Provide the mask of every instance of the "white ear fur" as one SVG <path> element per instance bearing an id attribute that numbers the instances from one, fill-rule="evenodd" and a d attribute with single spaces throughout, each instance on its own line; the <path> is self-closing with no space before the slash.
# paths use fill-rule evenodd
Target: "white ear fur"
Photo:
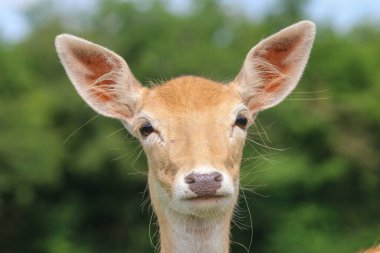
<path id="1" fill-rule="evenodd" d="M 103 115 L 110 117 L 117 118 L 129 122 L 134 114 L 136 105 L 142 92 L 143 88 L 135 78 L 124 60 L 119 56 L 113 52 L 103 47 L 77 37 L 67 34 L 63 34 L 56 37 L 55 43 L 57 52 L 69 78 L 80 95 L 94 110 Z"/>
<path id="2" fill-rule="evenodd" d="M 316 30 L 314 23 L 307 21 L 302 21 L 286 28 L 262 41 L 249 51 L 241 70 L 231 85 L 237 87 L 241 95 L 244 102 L 253 114 L 254 113 L 275 106 L 283 100 L 296 86 L 301 77 L 309 56 L 315 36 Z"/>

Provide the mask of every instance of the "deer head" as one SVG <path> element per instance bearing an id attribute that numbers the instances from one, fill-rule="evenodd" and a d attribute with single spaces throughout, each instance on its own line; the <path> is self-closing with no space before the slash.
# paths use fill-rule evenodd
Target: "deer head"
<path id="1" fill-rule="evenodd" d="M 302 74 L 309 56 L 315 35 L 315 25 L 308 20 L 293 25 L 262 41 L 248 52 L 241 70 L 234 80 L 226 84 L 219 83 L 203 78 L 190 76 L 180 77 L 150 88 L 145 88 L 136 80 L 125 61 L 113 52 L 105 48 L 74 36 L 65 34 L 57 36 L 56 43 L 58 54 L 69 78 L 80 95 L 94 110 L 103 115 L 121 120 L 130 133 L 140 140 L 147 156 L 149 166 L 148 181 L 152 203 L 159 221 L 162 252 L 228 252 L 229 223 L 238 197 L 240 163 L 248 127 L 254 123 L 254 117 L 258 112 L 277 105 L 295 88 Z"/>

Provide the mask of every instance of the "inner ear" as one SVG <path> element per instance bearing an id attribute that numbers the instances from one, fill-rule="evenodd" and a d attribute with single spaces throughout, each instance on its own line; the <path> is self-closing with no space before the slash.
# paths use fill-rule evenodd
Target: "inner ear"
<path id="1" fill-rule="evenodd" d="M 309 21 L 303 21 L 284 29 L 261 42 L 249 51 L 240 72 L 232 84 L 238 89 L 244 102 L 252 113 L 260 111 L 274 106 L 281 102 L 296 86 L 302 74 L 307 62 L 315 36 L 315 25 Z"/>
<path id="2" fill-rule="evenodd" d="M 118 55 L 110 50 L 80 38 L 71 35 L 63 34 L 56 37 L 56 46 L 59 57 L 69 77 L 77 91 L 88 104 L 96 111 L 106 116 L 120 119 L 128 122 L 132 119 L 136 109 L 136 106 L 141 96 L 143 89 L 139 82 L 135 79 L 126 62 Z"/>
<path id="3" fill-rule="evenodd" d="M 292 71 L 292 67 L 296 66 L 297 57 L 293 57 L 293 55 L 296 50 L 296 45 L 299 45 L 301 37 L 299 36 L 292 38 L 284 38 L 276 43 L 265 48 L 254 51 L 251 56 L 253 60 L 257 60 L 255 67 L 263 84 L 257 88 L 261 89 L 266 92 L 274 92 L 280 88 L 280 84 L 286 79 L 288 74 Z"/>
<path id="4" fill-rule="evenodd" d="M 83 83 L 88 84 L 88 88 L 94 97 L 101 102 L 108 102 L 117 98 L 113 91 L 116 84 L 115 75 L 118 72 L 122 71 L 123 66 L 122 63 L 115 58 L 111 58 L 104 53 L 100 53 L 96 51 L 83 48 L 76 48 L 74 47 L 70 50 L 73 58 L 77 59 L 80 66 L 80 70 L 84 72 L 76 77 Z"/>

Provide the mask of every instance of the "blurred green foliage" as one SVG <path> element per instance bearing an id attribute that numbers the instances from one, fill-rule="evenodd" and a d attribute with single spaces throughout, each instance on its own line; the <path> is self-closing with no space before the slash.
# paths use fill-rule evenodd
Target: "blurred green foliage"
<path id="1" fill-rule="evenodd" d="M 260 22 L 254 22 L 225 10 L 215 1 L 194 1 L 191 10 L 181 15 L 169 12 L 162 1 L 146 1 L 142 4 L 116 1 L 103 1 L 94 13 L 82 16 L 82 27 L 67 26 L 67 19 L 53 11 L 46 5 L 34 8 L 28 14 L 34 31 L 18 44 L 9 45 L 3 41 L 0 46 L 0 253 L 50 252 L 55 253 L 79 252 L 84 253 L 153 252 L 157 237 L 155 220 L 151 218 L 152 211 L 146 201 L 146 162 L 137 141 L 133 140 L 117 121 L 99 117 L 79 98 L 65 74 L 55 54 L 54 37 L 63 32 L 73 33 L 114 50 L 125 58 L 136 75 L 143 83 L 158 82 L 178 75 L 191 74 L 206 76 L 220 81 L 231 80 L 238 71 L 247 51 L 261 39 L 303 18 L 302 1 L 287 0 L 277 9 Z M 260 114 L 244 153 L 242 169 L 242 185 L 247 201 L 241 198 L 232 231 L 232 252 L 246 252 L 240 244 L 248 246 L 253 233 L 253 245 L 250 252 L 354 252 L 380 241 L 380 107 L 380 30 L 375 27 L 360 25 L 347 34 L 340 34 L 326 27 L 319 27 L 318 34 L 306 72 L 296 91 L 279 106 Z M 251 232 L 248 206 L 254 225 Z"/>

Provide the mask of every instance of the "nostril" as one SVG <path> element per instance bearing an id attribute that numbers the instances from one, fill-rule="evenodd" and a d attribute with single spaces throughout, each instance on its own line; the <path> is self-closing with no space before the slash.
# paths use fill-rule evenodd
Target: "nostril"
<path id="1" fill-rule="evenodd" d="M 221 186 L 223 179 L 223 175 L 220 173 L 215 171 L 211 173 L 197 173 L 193 172 L 185 176 L 184 180 L 188 185 L 190 190 L 195 193 L 198 197 L 210 197 L 215 196 L 215 195 L 217 191 Z"/>
<path id="2" fill-rule="evenodd" d="M 193 173 L 188 175 L 184 178 L 186 179 L 184 179 L 187 184 L 191 184 L 195 183 L 195 178 Z"/>
<path id="3" fill-rule="evenodd" d="M 219 172 L 215 172 L 213 176 L 214 176 L 214 181 L 220 182 L 223 181 L 223 175 L 220 173 Z"/>

